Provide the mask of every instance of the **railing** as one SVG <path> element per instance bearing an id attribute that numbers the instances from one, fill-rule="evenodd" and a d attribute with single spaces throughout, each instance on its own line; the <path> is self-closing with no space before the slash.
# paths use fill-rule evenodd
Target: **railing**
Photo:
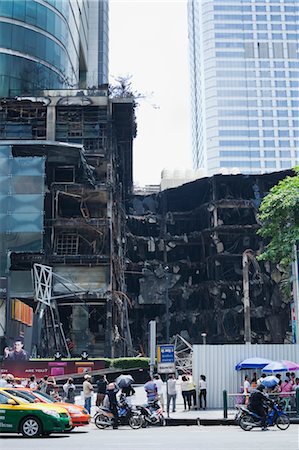
<path id="1" fill-rule="evenodd" d="M 299 417 L 299 389 L 294 390 L 296 391 L 286 392 L 268 393 L 270 399 L 274 400 L 276 399 L 285 402 L 285 412 L 291 415 Z M 228 393 L 225 389 L 223 392 L 223 416 L 226 420 L 229 414 L 235 414 L 235 409 L 237 405 L 244 404 L 246 405 L 248 398 L 249 400 L 250 395 L 245 395 L 242 393 Z"/>

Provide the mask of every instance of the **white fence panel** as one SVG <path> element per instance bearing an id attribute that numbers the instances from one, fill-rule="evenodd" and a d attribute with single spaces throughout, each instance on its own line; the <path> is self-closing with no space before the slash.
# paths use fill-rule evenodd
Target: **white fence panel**
<path id="1" fill-rule="evenodd" d="M 207 377 L 207 402 L 209 408 L 222 408 L 222 395 L 224 388 L 230 393 L 236 393 L 240 392 L 240 388 L 243 384 L 243 380 L 246 373 L 251 375 L 254 370 L 258 375 L 262 372 L 256 369 L 252 370 L 235 371 L 235 366 L 241 361 L 247 358 L 254 357 L 264 357 L 273 360 L 279 360 L 284 359 L 294 361 L 299 363 L 299 344 L 253 344 L 235 345 L 193 345 L 193 378 L 197 385 L 200 375 L 203 374 Z"/>

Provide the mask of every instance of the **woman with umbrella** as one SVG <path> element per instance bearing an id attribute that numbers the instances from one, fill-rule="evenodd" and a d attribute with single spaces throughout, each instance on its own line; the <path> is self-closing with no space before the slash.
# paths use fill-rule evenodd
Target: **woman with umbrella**
<path id="1" fill-rule="evenodd" d="M 116 385 L 121 389 L 121 394 L 125 395 L 126 397 L 126 401 L 129 406 L 131 406 L 131 399 L 130 397 L 135 394 L 135 391 L 131 384 L 135 381 L 131 375 L 120 375 L 115 381 Z"/>

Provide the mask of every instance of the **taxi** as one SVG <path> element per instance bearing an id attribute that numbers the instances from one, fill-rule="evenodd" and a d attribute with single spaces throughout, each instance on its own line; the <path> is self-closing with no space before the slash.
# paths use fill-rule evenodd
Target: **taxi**
<path id="1" fill-rule="evenodd" d="M 55 405 L 39 403 L 32 403 L 16 395 L 12 395 L 4 391 L 4 388 L 0 388 L 0 433 L 21 433 L 26 437 L 48 436 L 52 433 L 59 433 L 70 430 L 72 428 L 72 424 L 70 416 L 67 411 L 63 408 Z"/>
<path id="2" fill-rule="evenodd" d="M 72 421 L 73 427 L 77 427 L 87 425 L 90 423 L 90 416 L 87 410 L 82 406 L 77 405 L 69 403 L 57 401 L 47 394 L 43 393 L 38 390 L 34 390 L 27 388 L 19 387 L 21 388 L 16 387 L 16 388 L 5 387 L 2 389 L 12 395 L 16 394 L 20 397 L 33 402 L 38 402 L 60 406 L 66 409 L 70 415 Z"/>

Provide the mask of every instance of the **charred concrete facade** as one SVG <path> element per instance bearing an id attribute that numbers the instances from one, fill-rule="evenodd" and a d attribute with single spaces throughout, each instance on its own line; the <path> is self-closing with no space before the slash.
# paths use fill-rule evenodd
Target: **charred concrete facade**
<path id="1" fill-rule="evenodd" d="M 6 248 L 7 265 L 3 274 L 11 280 L 10 301 L 17 298 L 31 306 L 35 312 L 38 306 L 34 300 L 31 272 L 34 263 L 41 263 L 52 267 L 55 274 L 53 281 L 53 295 L 56 299 L 59 316 L 72 355 L 79 355 L 86 350 L 90 356 L 107 356 L 130 353 L 131 341 L 127 318 L 127 299 L 125 295 L 124 264 L 125 216 L 123 206 L 125 199 L 131 193 L 132 181 L 132 142 L 135 135 L 134 104 L 132 99 L 109 99 L 107 88 L 92 91 L 44 91 L 40 97 L 21 97 L 1 100 L 0 129 L 0 145 L 11 146 L 13 157 L 41 157 L 45 160 L 44 181 L 44 210 L 42 246 L 37 251 L 24 247 Z M 36 316 L 33 326 L 36 330 L 31 331 L 31 342 L 38 356 L 51 356 L 57 349 L 64 354 L 66 350 L 55 339 L 51 323 L 42 322 Z M 8 317 L 6 335 L 7 344 L 22 331 L 22 325 L 16 326 L 12 318 Z"/>
<path id="2" fill-rule="evenodd" d="M 167 307 L 166 301 L 169 296 L 169 316 L 170 338 L 178 333 L 193 344 L 202 342 L 201 333 L 207 333 L 207 343 L 244 343 L 243 283 L 242 256 L 245 251 L 251 249 L 254 255 L 258 255 L 265 244 L 257 233 L 260 226 L 257 216 L 258 208 L 263 197 L 273 185 L 286 176 L 287 171 L 261 175 L 219 175 L 203 179 L 150 196 L 133 196 L 127 205 L 127 268 L 126 279 L 128 294 L 134 304 L 131 313 L 134 344 L 142 349 L 147 348 L 147 325 L 150 320 L 157 320 L 157 342 L 166 342 Z M 290 342 L 290 309 L 289 300 L 284 298 L 280 289 L 281 273 L 269 264 L 255 262 L 249 269 L 251 317 L 251 343 L 277 343 Z"/>

